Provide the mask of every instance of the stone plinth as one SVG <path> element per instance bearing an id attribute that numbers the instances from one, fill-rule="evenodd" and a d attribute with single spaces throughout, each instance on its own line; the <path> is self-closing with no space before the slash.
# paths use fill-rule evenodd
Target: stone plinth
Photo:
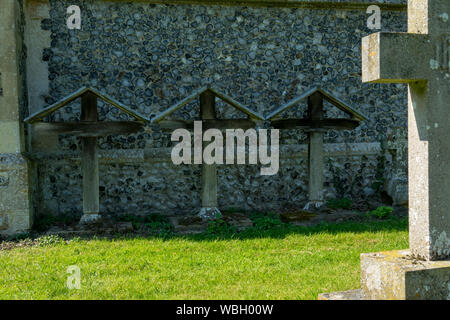
<path id="1" fill-rule="evenodd" d="M 402 251 L 394 251 L 375 253 L 367 253 L 361 255 L 361 280 L 362 290 L 368 299 L 413 300 L 413 299 L 424 300 L 450 300 L 450 260 L 442 261 L 423 261 L 412 258 L 408 250 Z"/>
<path id="2" fill-rule="evenodd" d="M 450 300 L 450 260 L 438 261 L 424 261 L 415 259 L 410 256 L 410 251 L 406 250 L 400 251 L 393 251 L 374 253 L 367 253 L 361 254 L 361 289 L 348 291 L 322 294 L 318 295 L 320 300 L 434 300 Z"/>

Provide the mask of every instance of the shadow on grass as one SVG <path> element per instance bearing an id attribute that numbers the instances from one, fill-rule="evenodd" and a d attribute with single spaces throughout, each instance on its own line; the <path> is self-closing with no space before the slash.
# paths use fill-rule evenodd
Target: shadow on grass
<path id="1" fill-rule="evenodd" d="M 222 233 L 220 230 L 214 230 L 215 232 L 206 231 L 200 234 L 180 235 L 172 233 L 170 234 L 142 236 L 130 234 L 116 237 L 122 239 L 157 239 L 164 240 L 183 239 L 193 241 L 239 240 L 266 238 L 282 239 L 293 234 L 306 236 L 310 235 L 319 234 L 359 233 L 367 232 L 372 233 L 387 231 L 408 231 L 408 222 L 407 218 L 393 217 L 385 220 L 365 219 L 329 224 L 323 223 L 313 226 L 306 227 L 304 226 L 297 226 L 290 224 L 283 224 L 266 230 L 256 227 L 251 227 L 239 232 L 232 231 L 229 229 L 224 229 Z"/>
<path id="2" fill-rule="evenodd" d="M 330 235 L 342 233 L 367 233 L 404 231 L 408 231 L 408 221 L 407 217 L 392 216 L 385 219 L 378 219 L 369 217 L 359 216 L 345 222 L 337 223 L 327 223 L 323 222 L 319 224 L 311 226 L 296 226 L 292 224 L 284 223 L 279 220 L 271 218 L 265 220 L 266 216 L 257 218 L 253 217 L 253 221 L 254 225 L 239 232 L 233 227 L 220 220 L 216 220 L 210 224 L 206 231 L 198 234 L 181 235 L 173 232 L 173 226 L 166 221 L 159 221 L 159 227 L 152 232 L 146 233 L 111 234 L 107 235 L 102 234 L 81 236 L 71 236 L 63 237 L 67 240 L 75 239 L 92 240 L 129 240 L 142 239 L 167 241 L 181 239 L 191 241 L 240 240 L 269 238 L 276 239 L 282 239 L 292 235 L 300 235 L 307 236 L 317 234 L 328 234 Z M 19 242 L 25 239 L 37 239 L 43 234 L 38 234 L 34 236 L 31 234 L 24 234 L 8 241 Z M 13 243 L 10 244 L 14 247 Z"/>

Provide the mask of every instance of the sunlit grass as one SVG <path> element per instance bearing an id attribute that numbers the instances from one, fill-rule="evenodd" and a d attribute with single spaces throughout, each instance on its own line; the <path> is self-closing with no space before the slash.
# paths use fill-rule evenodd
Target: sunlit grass
<path id="1" fill-rule="evenodd" d="M 386 221 L 359 223 L 348 223 L 310 228 L 284 227 L 264 232 L 252 229 L 240 234 L 224 239 L 217 239 L 203 235 L 187 237 L 153 238 L 148 239 L 136 238 L 105 240 L 85 240 L 46 247 L 31 247 L 0 251 L 0 299 L 316 299 L 318 293 L 359 288 L 359 253 L 408 248 L 406 220 L 391 219 Z M 69 290 L 66 285 L 67 277 L 66 269 L 71 265 L 77 265 L 81 270 L 81 290 Z"/>

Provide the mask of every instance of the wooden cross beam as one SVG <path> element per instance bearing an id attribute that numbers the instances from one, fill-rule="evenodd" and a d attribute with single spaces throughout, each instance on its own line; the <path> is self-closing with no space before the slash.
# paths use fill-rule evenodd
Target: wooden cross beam
<path id="1" fill-rule="evenodd" d="M 436 260 L 450 257 L 450 145 L 448 137 L 450 133 L 450 67 L 449 62 L 450 0 L 408 0 L 408 33 L 390 33 L 378 32 L 362 39 L 362 59 L 363 67 L 362 78 L 364 82 L 393 83 L 408 83 L 408 164 L 409 186 L 409 241 L 412 254 L 416 257 L 427 260 Z"/>
<path id="2" fill-rule="evenodd" d="M 34 131 L 38 134 L 63 134 L 84 137 L 96 137 L 110 135 L 128 134 L 131 132 L 138 132 L 142 127 L 142 123 L 133 121 L 110 121 L 106 122 L 94 121 L 83 121 L 79 122 L 61 122 L 57 123 L 39 122 L 34 124 Z"/>
<path id="3" fill-rule="evenodd" d="M 359 126 L 359 121 L 351 119 L 336 119 L 329 118 L 325 119 L 318 120 L 306 119 L 290 119 L 272 120 L 272 126 L 277 129 L 301 129 L 320 128 L 330 130 L 352 130 Z"/>
<path id="4" fill-rule="evenodd" d="M 254 121 L 247 119 L 212 119 L 206 120 L 202 119 L 202 129 L 205 130 L 213 128 L 217 129 L 222 130 L 233 128 L 237 128 L 246 129 L 253 128 L 255 125 Z M 190 120 L 163 120 L 159 122 L 160 127 L 167 130 L 173 130 L 181 128 L 189 130 L 194 130 L 194 122 Z"/>
<path id="5" fill-rule="evenodd" d="M 199 98 L 200 102 L 200 113 L 202 124 L 204 129 L 214 128 L 219 129 L 246 129 L 255 127 L 255 122 L 249 119 L 216 119 L 216 113 L 215 102 L 216 96 L 214 91 L 206 90 L 200 94 Z M 204 219 L 213 219 L 222 214 L 218 208 L 217 193 L 217 171 L 216 164 L 208 164 L 202 163 L 201 192 L 202 207 L 198 215 Z M 194 127 L 194 121 L 184 121 L 171 120 L 158 122 L 163 129 L 175 129 L 180 127 L 190 129 Z M 203 148 L 205 147 L 205 143 L 203 141 Z"/>
<path id="6" fill-rule="evenodd" d="M 99 125 L 98 118 L 97 96 L 92 93 L 88 92 L 82 95 L 81 100 L 81 119 L 79 129 L 75 128 L 72 132 L 78 136 L 78 130 L 82 131 L 80 134 L 83 146 L 82 155 L 83 196 L 83 214 L 80 223 L 87 224 L 97 221 L 101 219 L 99 204 L 99 175 L 98 152 L 98 145 L 97 140 L 99 135 L 119 134 L 128 134 L 138 132 L 143 126 L 144 122 L 115 122 L 111 128 L 107 127 L 109 123 L 105 122 Z M 73 123 L 66 124 L 64 123 L 59 123 L 58 126 L 66 130 L 74 128 Z M 89 128 L 88 131 L 83 129 Z"/>

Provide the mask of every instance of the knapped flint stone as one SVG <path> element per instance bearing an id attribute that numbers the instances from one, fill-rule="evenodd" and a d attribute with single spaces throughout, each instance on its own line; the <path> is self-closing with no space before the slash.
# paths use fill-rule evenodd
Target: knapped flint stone
<path id="1" fill-rule="evenodd" d="M 223 220 L 230 225 L 234 227 L 239 231 L 240 231 L 253 226 L 253 222 L 249 217 L 249 216 L 243 213 L 237 212 L 228 212 L 222 214 Z"/>
<path id="2" fill-rule="evenodd" d="M 5 187 L 9 185 L 9 175 L 6 173 L 4 173 L 0 172 L 0 187 Z"/>
<path id="3" fill-rule="evenodd" d="M 201 217 L 197 216 L 183 216 L 178 218 L 177 224 L 185 226 L 201 223 L 203 221 Z"/>
<path id="4" fill-rule="evenodd" d="M 84 214 L 81 218 L 79 223 L 81 227 L 82 226 L 91 226 L 101 224 L 102 220 L 102 216 L 99 214 Z"/>
<path id="5" fill-rule="evenodd" d="M 4 214 L 0 214 L 0 230 L 7 230 L 8 228 L 8 215 Z"/>
<path id="6" fill-rule="evenodd" d="M 115 230 L 120 233 L 124 233 L 133 232 L 134 229 L 133 226 L 132 222 L 119 222 L 115 224 L 114 227 Z"/>
<path id="7" fill-rule="evenodd" d="M 203 220 L 207 220 L 205 221 L 217 219 L 215 218 L 220 217 L 222 216 L 222 215 L 219 209 L 215 207 L 204 207 L 202 208 L 201 208 L 198 214 L 198 216 Z"/>

